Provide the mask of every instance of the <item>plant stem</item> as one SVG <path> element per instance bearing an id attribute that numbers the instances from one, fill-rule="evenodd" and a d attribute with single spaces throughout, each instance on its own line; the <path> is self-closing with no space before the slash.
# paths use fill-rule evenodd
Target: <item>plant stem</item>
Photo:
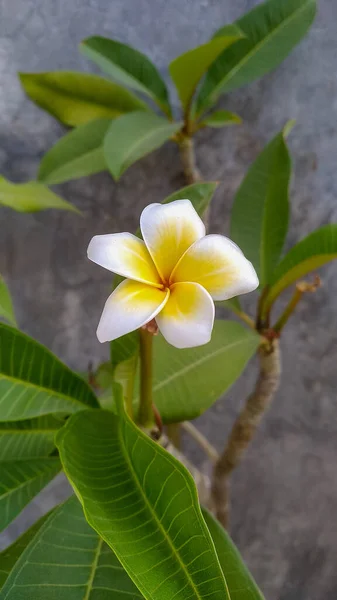
<path id="1" fill-rule="evenodd" d="M 179 143 L 180 153 L 184 173 L 186 180 L 188 184 L 192 184 L 202 180 L 201 175 L 196 165 L 195 153 L 194 146 L 194 142 L 192 138 L 186 136 L 181 139 Z"/>
<path id="2" fill-rule="evenodd" d="M 181 448 L 181 430 L 180 423 L 172 423 L 167 425 L 166 424 L 166 428 L 167 436 L 176 449 L 180 450 Z"/>
<path id="3" fill-rule="evenodd" d="M 313 293 L 321 286 L 321 280 L 317 275 L 312 283 L 304 281 L 298 282 L 294 293 L 290 301 L 283 312 L 280 316 L 272 330 L 279 334 L 296 308 L 303 295 L 308 292 Z"/>
<path id="4" fill-rule="evenodd" d="M 152 396 L 152 362 L 153 340 L 153 335 L 145 329 L 141 328 L 140 330 L 140 397 L 139 420 L 139 424 L 144 427 L 151 427 L 154 421 L 154 418 L 152 404 L 153 403 Z"/>
<path id="5" fill-rule="evenodd" d="M 216 450 L 210 443 L 207 439 L 192 423 L 186 421 L 182 423 L 183 429 L 187 432 L 204 451 L 207 456 L 209 457 L 212 462 L 216 462 L 219 458 L 219 456 Z"/>
<path id="6" fill-rule="evenodd" d="M 279 385 L 281 370 L 279 344 L 277 339 L 272 342 L 261 346 L 259 352 L 260 370 L 254 391 L 248 398 L 244 407 L 235 422 L 227 443 L 214 469 L 211 493 L 215 511 L 217 517 L 224 527 L 228 527 L 229 509 L 229 477 L 234 468 L 238 466 L 244 453 L 253 437 L 264 414 L 270 405 Z"/>

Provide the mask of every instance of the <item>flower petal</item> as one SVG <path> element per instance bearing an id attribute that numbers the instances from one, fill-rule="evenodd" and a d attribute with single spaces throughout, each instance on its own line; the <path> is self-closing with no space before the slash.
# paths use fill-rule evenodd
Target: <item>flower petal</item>
<path id="1" fill-rule="evenodd" d="M 189 248 L 176 267 L 169 280 L 173 283 L 187 281 L 194 281 L 203 286 L 210 294 L 214 300 L 225 300 L 241 294 L 250 292 L 257 288 L 259 283 L 254 267 L 245 257 L 237 245 L 224 236 L 214 234 L 206 236 Z"/>
<path id="2" fill-rule="evenodd" d="M 170 296 L 167 302 L 156 318 L 157 323 L 162 334 L 169 343 L 178 348 L 185 348 L 203 345 L 210 341 L 214 320 L 214 314 L 215 310 L 213 301 L 209 294 L 203 287 L 196 283 L 191 283 L 178 283 L 172 286 Z"/>
<path id="3" fill-rule="evenodd" d="M 139 328 L 153 319 L 166 303 L 170 293 L 168 289 L 163 290 L 134 281 L 130 280 L 124 281 L 115 289 L 106 302 L 97 330 L 97 336 L 100 342 L 110 341 Z"/>
<path id="4" fill-rule="evenodd" d="M 103 267 L 119 275 L 138 281 L 159 287 L 162 287 L 161 280 L 150 255 L 144 242 L 135 236 L 129 233 L 118 233 L 114 234 L 98 235 L 93 237 L 89 244 L 87 253 L 89 259 Z"/>
<path id="5" fill-rule="evenodd" d="M 151 255 L 159 273 L 164 282 L 168 282 L 170 276 L 178 261 L 186 250 L 196 241 L 205 235 L 205 228 L 203 223 L 189 200 L 178 200 L 167 204 L 152 204 L 146 207 L 143 211 L 140 218 L 140 225 L 143 238 Z"/>

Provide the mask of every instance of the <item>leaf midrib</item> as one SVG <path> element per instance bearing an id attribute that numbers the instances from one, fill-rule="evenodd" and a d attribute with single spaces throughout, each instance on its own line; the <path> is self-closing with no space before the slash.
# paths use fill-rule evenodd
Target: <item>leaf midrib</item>
<path id="1" fill-rule="evenodd" d="M 14 488 L 10 488 L 6 493 L 0 495 L 0 503 L 5 499 L 9 497 L 16 492 L 21 489 L 25 487 L 39 478 L 44 476 L 48 474 L 48 472 L 52 470 L 52 465 L 59 463 L 59 470 L 61 470 L 61 464 L 58 459 L 48 459 L 48 457 L 45 457 L 48 462 L 52 460 L 52 464 L 49 464 L 47 469 L 36 474 L 32 477 L 26 480 L 22 483 Z M 6 463 L 17 462 L 25 462 L 29 463 L 31 459 L 27 459 L 19 460 L 15 459 L 15 460 L 2 461 L 2 464 Z M 32 460 L 36 460 L 34 457 Z"/>
<path id="2" fill-rule="evenodd" d="M 93 583 L 97 568 L 103 542 L 103 539 L 101 538 L 99 534 L 97 534 L 98 536 L 98 543 L 97 547 L 91 568 L 91 570 L 88 582 L 86 583 L 87 587 L 87 589 L 84 597 L 83 600 L 89 600 L 91 592 L 93 589 Z"/>
<path id="3" fill-rule="evenodd" d="M 125 157 L 123 161 L 122 166 L 128 166 L 128 160 L 132 155 L 137 148 L 146 140 L 150 138 L 156 133 L 163 131 L 166 128 L 172 128 L 172 135 L 174 132 L 174 124 L 169 123 L 165 123 L 156 128 L 156 130 L 151 130 L 146 133 L 142 138 L 135 142 L 131 149 L 124 155 Z M 178 125 L 181 126 L 180 122 Z"/>
<path id="4" fill-rule="evenodd" d="M 103 163 L 105 164 L 103 152 L 103 143 L 94 148 L 80 155 L 75 158 L 71 159 L 66 162 L 59 165 L 55 168 L 48 171 L 47 174 L 42 174 L 42 178 L 40 181 L 47 184 L 52 184 L 65 169 L 72 169 L 77 168 L 78 163 L 81 163 L 82 159 L 87 160 L 100 151 L 102 152 Z"/>

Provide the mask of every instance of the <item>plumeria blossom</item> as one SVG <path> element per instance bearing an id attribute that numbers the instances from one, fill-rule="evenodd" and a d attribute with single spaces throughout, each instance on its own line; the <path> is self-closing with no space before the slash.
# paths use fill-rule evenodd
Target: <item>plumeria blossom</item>
<path id="1" fill-rule="evenodd" d="M 155 319 L 160 331 L 168 342 L 179 349 L 206 344 L 210 340 L 213 326 L 215 309 L 213 300 L 225 300 L 254 290 L 258 285 L 258 278 L 252 265 L 233 242 L 221 235 L 205 235 L 205 226 L 189 200 L 179 200 L 166 204 L 151 204 L 144 209 L 139 220 L 143 241 L 130 233 L 119 233 L 93 236 L 88 248 L 89 259 L 111 271 L 126 278 L 112 293 L 106 302 L 97 330 L 97 335 L 100 342 L 110 341 L 141 327 Z"/>

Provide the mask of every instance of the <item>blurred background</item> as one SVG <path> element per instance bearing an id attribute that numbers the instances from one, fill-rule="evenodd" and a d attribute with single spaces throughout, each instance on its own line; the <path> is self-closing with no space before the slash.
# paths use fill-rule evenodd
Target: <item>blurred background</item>
<path id="1" fill-rule="evenodd" d="M 268 600 L 336 600 L 337 594 L 337 397 L 337 262 L 322 271 L 323 286 L 316 294 L 305 296 L 282 339 L 284 374 L 280 390 L 240 468 L 233 475 L 231 533 Z M 135 230 L 143 206 L 161 199 L 184 184 L 177 148 L 169 143 L 131 168 L 116 185 L 107 173 L 72 182 L 55 189 L 84 212 L 83 217 L 54 211 L 24 216 L 2 208 L 0 212 L 0 270 L 10 286 L 20 327 L 44 343 L 72 367 L 82 371 L 108 356 L 108 345 L 99 345 L 94 332 L 111 283 L 109 273 L 86 261 L 86 247 L 93 234 Z M 0 0 L 0 173 L 18 183 L 35 177 L 41 156 L 65 132 L 57 122 L 26 99 L 17 80 L 17 71 L 90 70 L 92 66 L 77 52 L 77 44 L 86 36 L 97 34 L 116 38 L 147 53 L 166 77 L 166 66 L 176 55 L 207 40 L 219 26 L 232 21 L 258 3 L 252 0 Z M 321 225 L 337 220 L 337 77 L 337 1 L 320 0 L 319 14 L 307 37 L 278 69 L 261 80 L 226 97 L 221 106 L 240 114 L 245 123 L 239 127 L 201 132 L 196 138 L 198 163 L 205 178 L 221 180 L 212 209 L 212 232 L 227 233 L 232 200 L 242 177 L 264 144 L 291 118 L 298 122 L 289 139 L 294 168 L 292 184 L 292 217 L 288 246 Z M 237 385 L 195 424 L 220 448 L 255 379 L 255 365 L 251 363 Z M 2 546 L 34 520 L 38 513 L 69 493 L 61 478 L 8 529 L 1 542 Z M 191 441 L 184 440 L 189 454 L 202 465 L 204 458 Z M 254 311 L 253 296 L 245 300 L 246 309 Z"/>

